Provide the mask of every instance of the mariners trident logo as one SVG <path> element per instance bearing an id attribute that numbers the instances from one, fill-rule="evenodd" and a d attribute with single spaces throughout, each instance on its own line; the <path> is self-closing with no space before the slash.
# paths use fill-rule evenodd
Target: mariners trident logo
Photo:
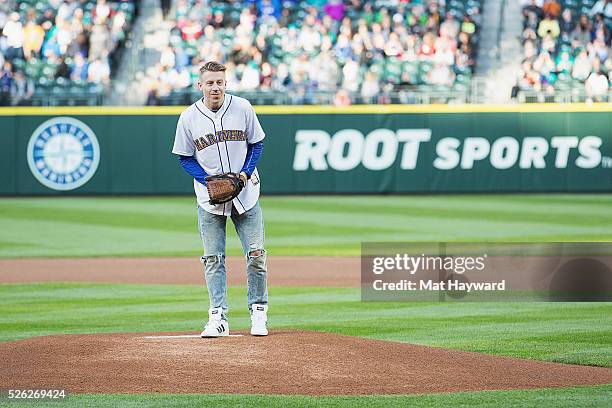
<path id="1" fill-rule="evenodd" d="M 29 168 L 37 180 L 48 188 L 63 191 L 75 189 L 87 183 L 95 173 L 99 164 L 100 152 L 98 141 L 93 131 L 84 123 L 76 119 L 68 117 L 57 117 L 44 122 L 35 130 L 30 138 L 27 149 L 27 156 Z"/>

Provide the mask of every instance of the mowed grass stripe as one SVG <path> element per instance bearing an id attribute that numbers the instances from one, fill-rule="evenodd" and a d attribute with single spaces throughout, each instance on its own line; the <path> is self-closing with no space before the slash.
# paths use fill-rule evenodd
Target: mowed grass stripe
<path id="1" fill-rule="evenodd" d="M 612 240 L 612 195 L 569 196 L 565 195 L 534 196 L 526 195 L 476 195 L 472 196 L 382 196 L 264 197 L 262 201 L 266 223 L 267 249 L 271 255 L 331 255 L 358 256 L 361 241 L 541 241 Z M 145 197 L 25 198 L 0 200 L 0 257 L 133 256 L 198 256 L 202 250 L 199 240 L 194 197 Z M 232 224 L 228 220 L 228 255 L 242 255 L 242 249 Z"/>
<path id="2" fill-rule="evenodd" d="M 590 205 L 594 207 L 609 207 L 612 203 L 612 197 L 608 194 L 605 193 L 601 194 L 554 194 L 557 203 L 563 205 L 569 205 L 574 204 L 579 206 L 586 205 Z M 532 204 L 539 204 L 550 205 L 549 195 L 541 195 L 537 194 L 535 195 L 510 195 L 504 196 L 503 200 L 507 202 L 516 202 L 521 203 L 527 201 Z"/>
<path id="3" fill-rule="evenodd" d="M 501 220 L 507 222 L 518 223 L 551 224 L 564 226 L 569 225 L 591 225 L 595 226 L 605 224 L 612 227 L 612 202 L 601 208 L 592 209 L 587 213 L 580 211 L 585 209 L 580 206 L 567 207 L 562 204 L 553 204 L 533 206 L 510 204 L 499 202 L 489 202 L 484 197 L 481 201 L 463 202 L 458 205 L 440 200 L 433 202 L 429 201 L 399 202 L 392 206 L 386 205 L 381 207 L 378 203 L 373 202 L 356 203 L 350 200 L 344 203 L 316 202 L 303 201 L 279 203 L 274 201 L 270 206 L 273 210 L 283 209 L 305 213 L 347 214 L 362 215 L 366 220 L 370 216 L 375 216 L 382 213 L 387 216 L 414 217 L 427 217 L 448 220 L 460 219 L 474 221 L 492 221 Z"/>
<path id="4" fill-rule="evenodd" d="M 466 195 L 379 195 L 359 196 L 345 195 L 315 196 L 263 196 L 261 201 L 273 203 L 292 203 L 297 201 L 315 204 L 323 201 L 328 203 L 341 205 L 348 202 L 371 204 L 382 207 L 387 207 L 411 205 L 426 207 L 437 206 L 445 207 L 450 204 L 469 207 L 480 206 L 488 206 L 496 204 L 512 205 L 513 202 L 524 210 L 527 203 L 532 207 L 539 204 L 552 208 L 559 206 L 572 209 L 571 205 L 577 205 L 578 208 L 587 205 L 606 208 L 612 205 L 612 196 L 608 194 L 509 194 L 502 195 L 488 194 Z M 150 211 L 171 213 L 185 209 L 190 210 L 195 209 L 195 197 L 187 196 L 163 196 L 141 197 L 103 196 L 105 197 L 69 197 L 35 198 L 35 204 L 47 207 L 83 209 L 91 208 L 92 200 L 96 201 L 98 207 L 102 207 L 106 209 L 140 212 Z M 32 198 L 6 198 L 1 201 L 23 205 L 32 204 Z"/>
<path id="5" fill-rule="evenodd" d="M 111 210 L 83 209 L 77 210 L 73 209 L 59 208 L 47 211 L 33 211 L 22 208 L 4 208 L 0 218 L 5 218 L 10 220 L 45 221 L 51 220 L 55 223 L 76 224 L 87 226 L 98 226 L 137 229 L 178 232 L 197 231 L 197 217 L 195 211 L 176 215 L 145 215 L 131 211 L 118 212 Z M 278 229 L 277 234 L 284 235 L 293 235 L 307 228 L 315 235 L 324 235 L 330 230 L 319 224 L 304 222 L 300 223 L 295 221 L 291 223 L 283 223 Z M 374 225 L 365 225 L 358 227 L 337 223 L 334 233 L 367 233 L 371 231 L 379 232 L 392 231 L 392 229 L 379 228 Z M 234 228 L 229 221 L 227 226 Z M 273 222 L 277 217 L 272 217 Z"/>
<path id="6" fill-rule="evenodd" d="M 191 248 L 194 255 L 201 251 L 197 232 L 185 233 L 170 231 L 155 233 L 150 230 L 96 225 L 88 225 L 57 222 L 50 219 L 46 221 L 16 220 L 1 221 L 3 230 L 0 234 L 0 257 L 50 257 L 91 256 L 95 257 L 119 255 L 129 256 L 146 253 L 154 255 L 172 253 L 176 251 L 185 251 Z M 10 239 L 11 245 L 6 248 L 1 244 Z M 19 248 L 14 244 L 18 241 L 24 242 L 24 246 Z"/>
<path id="7" fill-rule="evenodd" d="M 87 226 L 99 226 L 142 229 L 164 231 L 184 231 L 197 228 L 197 222 L 194 217 L 195 211 L 181 213 L 173 215 L 160 213 L 156 214 L 144 214 L 135 210 L 121 211 L 110 209 L 101 209 L 96 206 L 81 209 L 69 208 L 56 208 L 43 209 L 30 205 L 20 207 L 1 205 L 0 217 L 13 220 L 44 221 L 50 221 L 67 224 L 75 224 Z"/>
<path id="8" fill-rule="evenodd" d="M 405 233 L 414 233 L 416 240 L 423 240 L 422 234 L 432 234 L 439 239 L 432 240 L 447 240 L 454 241 L 468 237 L 476 237 L 477 242 L 480 234 L 486 234 L 487 237 L 508 235 L 509 230 L 515 233 L 521 232 L 526 236 L 543 233 L 552 234 L 567 233 L 565 234 L 579 233 L 587 230 L 592 233 L 601 233 L 610 232 L 612 225 L 600 222 L 589 226 L 577 222 L 569 224 L 559 223 L 544 223 L 540 224 L 535 221 L 525 221 L 519 217 L 506 219 L 502 217 L 488 218 L 484 216 L 471 218 L 458 217 L 446 218 L 438 216 L 434 213 L 418 215 L 412 214 L 390 214 L 386 212 L 371 213 L 341 212 L 334 213 L 328 212 L 310 212 L 306 210 L 297 212 L 289 209 L 274 209 L 273 222 L 286 224 L 293 220 L 297 222 L 307 222 L 309 219 L 311 224 L 318 224 L 340 226 L 349 224 L 357 226 L 377 225 L 396 234 Z M 387 240 L 394 240 L 392 235 Z"/>
<path id="9" fill-rule="evenodd" d="M 91 256 L 95 257 L 106 256 L 158 256 L 163 255 L 198 256 L 203 252 L 197 230 L 185 233 L 169 232 L 160 235 L 152 234 L 146 230 L 101 226 L 92 226 L 84 227 L 72 224 L 61 224 L 50 221 L 46 222 L 23 221 L 14 226 L 15 233 L 7 245 L 0 239 L 0 255 L 4 257 L 76 257 Z M 375 230 L 379 233 L 373 234 L 368 228 L 337 228 L 331 233 L 329 227 L 323 226 L 316 228 L 309 226 L 312 230 L 319 230 L 320 234 L 303 235 L 299 229 L 300 224 L 280 224 L 275 235 L 267 234 L 266 245 L 269 252 L 278 255 L 311 255 L 321 247 L 321 253 L 337 254 L 338 250 L 345 250 L 347 254 L 356 255 L 359 249 L 359 236 L 367 236 L 374 240 L 387 240 L 391 237 L 400 237 L 396 234 L 380 229 Z M 242 255 L 242 246 L 232 225 L 228 224 L 227 250 L 230 255 Z M 11 220 L 2 225 L 10 227 L 16 223 Z M 268 231 L 276 226 L 272 223 L 266 226 Z M 36 230 L 35 236 L 28 231 Z M 59 228 L 62 237 L 57 237 Z M 410 236 L 400 236 L 407 239 Z"/>
<path id="10" fill-rule="evenodd" d="M 382 212 L 394 215 L 414 215 L 414 210 L 424 211 L 423 215 L 429 215 L 428 211 L 432 209 L 454 211 L 458 212 L 457 217 L 461 217 L 465 210 L 490 210 L 491 216 L 496 216 L 498 212 L 503 216 L 508 212 L 519 210 L 523 213 L 544 215 L 552 213 L 574 217 L 581 216 L 575 212 L 583 209 L 588 203 L 590 210 L 588 215 L 603 215 L 608 220 L 612 219 L 609 211 L 612 206 L 612 196 L 607 195 L 567 197 L 562 195 L 536 196 L 486 196 L 371 196 L 279 197 L 266 197 L 261 200 L 269 210 L 282 209 L 336 213 L 339 212 L 376 214 Z M 9 217 L 17 211 L 11 212 L 11 207 L 17 210 L 24 207 L 33 207 L 38 210 L 33 214 L 31 208 L 18 216 L 28 216 L 38 219 L 45 214 L 45 209 L 53 209 L 53 213 L 58 210 L 62 219 L 62 210 L 80 210 L 90 211 L 102 215 L 119 212 L 131 216 L 148 213 L 192 219 L 196 209 L 193 199 L 182 197 L 159 198 L 155 200 L 136 197 L 133 198 L 94 198 L 86 199 L 80 198 L 70 199 L 64 198 L 52 200 L 48 199 L 7 199 L 0 202 L 0 216 Z M 482 211 L 463 214 L 469 217 L 481 215 Z M 75 212 L 73 218 L 82 218 L 83 213 Z M 176 210 L 187 211 L 183 215 Z M 94 217 L 85 216 L 84 221 Z M 567 200 L 577 204 L 572 206 Z"/>
<path id="11" fill-rule="evenodd" d="M 382 195 L 360 196 L 344 196 L 338 195 L 324 196 L 325 202 L 331 205 L 340 206 L 346 203 L 358 205 L 374 205 L 382 210 L 391 207 L 425 207 L 446 208 L 450 206 L 462 208 L 486 208 L 499 205 L 510 208 L 514 207 L 523 210 L 534 208 L 538 211 L 553 208 L 575 210 L 587 205 L 599 211 L 604 211 L 612 205 L 612 195 L 607 194 L 484 194 L 459 194 L 455 195 Z M 321 196 L 279 196 L 274 198 L 274 202 L 283 205 L 289 204 L 298 198 L 300 202 L 315 205 L 321 202 Z"/>
<path id="12" fill-rule="evenodd" d="M 178 214 L 182 211 L 196 211 L 196 201 L 195 196 L 183 196 L 105 196 L 83 197 L 73 197 L 67 196 L 44 198 L 46 197 L 26 198 L 3 198 L 0 202 L 0 209 L 3 205 L 16 206 L 28 206 L 52 209 L 56 208 L 65 209 L 85 210 L 95 208 L 115 211 L 139 213 L 147 213 Z"/>
<path id="13" fill-rule="evenodd" d="M 343 196 L 265 196 L 261 200 L 270 205 L 283 206 L 287 204 L 306 203 L 310 206 L 321 203 L 332 205 L 335 209 L 345 204 L 356 205 L 374 205 L 379 209 L 398 207 L 446 208 L 450 205 L 460 208 L 486 208 L 497 205 L 527 211 L 534 207 L 538 211 L 553 211 L 557 208 L 573 211 L 588 205 L 604 213 L 612 204 L 612 196 L 608 194 L 596 194 L 566 195 L 558 194 L 538 195 L 507 195 L 415 195 Z M 45 208 L 91 209 L 94 201 L 96 209 L 141 213 L 145 212 L 175 214 L 179 211 L 195 211 L 195 198 L 188 196 L 170 196 L 166 197 L 95 197 L 85 198 L 79 197 L 29 198 L 5 198 L 0 201 L 0 210 L 4 204 L 23 206 L 32 205 Z"/>

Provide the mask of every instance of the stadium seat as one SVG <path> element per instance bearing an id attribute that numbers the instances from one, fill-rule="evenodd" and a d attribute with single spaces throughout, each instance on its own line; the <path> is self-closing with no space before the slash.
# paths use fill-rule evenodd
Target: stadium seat
<path id="1" fill-rule="evenodd" d="M 49 104 L 54 105 L 71 104 L 83 102 L 83 100 L 66 99 L 60 90 L 65 84 L 54 80 L 58 68 L 57 63 L 48 61 L 46 55 L 41 57 L 41 52 L 34 52 L 26 61 L 18 56 L 13 57 L 7 56 L 12 65 L 13 71 L 24 71 L 26 78 L 30 79 L 35 87 L 35 97 L 32 104 L 44 105 Z M 136 9 L 134 0 L 108 1 L 113 12 L 120 11 L 125 12 L 126 25 L 112 32 L 113 44 L 109 50 L 109 65 L 112 65 L 113 59 L 116 55 L 116 51 L 120 49 L 130 27 L 129 23 L 133 20 Z M 45 12 L 50 11 L 54 16 L 63 2 L 51 2 L 47 0 L 18 0 L 14 6 L 20 17 L 21 24 L 25 25 L 27 20 L 34 15 L 35 21 L 39 21 Z M 88 26 L 93 19 L 92 15 L 97 0 L 79 0 L 75 5 L 83 10 L 83 25 Z M 45 30 L 45 38 L 41 51 L 46 51 L 50 39 L 55 37 L 49 34 L 56 29 L 55 20 L 51 19 L 41 26 Z M 70 70 L 74 63 L 73 54 L 55 56 L 63 57 Z M 52 45 L 51 49 L 56 54 L 63 52 L 62 48 Z M 102 103 L 102 99 L 97 93 L 93 99 L 96 103 Z M 113 22 L 111 17 L 106 23 L 110 31 Z M 71 33 L 74 39 L 78 33 Z M 68 51 L 73 52 L 72 48 L 68 46 Z M 84 33 L 89 36 L 87 28 Z M 75 9 L 69 9 L 72 14 Z"/>

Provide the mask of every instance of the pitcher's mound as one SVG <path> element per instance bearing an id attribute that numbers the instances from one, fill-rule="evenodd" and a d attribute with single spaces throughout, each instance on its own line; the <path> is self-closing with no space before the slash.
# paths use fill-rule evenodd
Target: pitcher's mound
<path id="1" fill-rule="evenodd" d="M 501 357 L 422 346 L 316 332 L 275 330 L 267 337 L 242 336 L 211 339 L 192 337 L 146 337 L 165 335 L 144 333 L 47 336 L 0 344 L 0 382 L 4 388 L 52 389 L 61 388 L 73 393 L 235 393 L 323 395 L 374 394 L 405 394 L 500 389 L 533 388 L 612 383 L 612 369 L 560 364 Z"/>

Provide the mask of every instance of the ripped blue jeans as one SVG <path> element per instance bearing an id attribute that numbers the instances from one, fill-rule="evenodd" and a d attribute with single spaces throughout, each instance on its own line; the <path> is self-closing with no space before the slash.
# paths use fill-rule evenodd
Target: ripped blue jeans
<path id="1" fill-rule="evenodd" d="M 258 202 L 255 206 L 241 215 L 232 207 L 231 218 L 240 239 L 246 259 L 246 264 L 249 312 L 253 304 L 268 304 L 266 253 L 264 247 L 264 226 L 262 212 Z M 198 217 L 200 234 L 204 249 L 204 254 L 201 258 L 204 268 L 211 308 L 221 307 L 225 318 L 228 310 L 227 299 L 227 281 L 225 263 L 226 231 L 226 216 L 209 213 L 198 206 Z"/>

